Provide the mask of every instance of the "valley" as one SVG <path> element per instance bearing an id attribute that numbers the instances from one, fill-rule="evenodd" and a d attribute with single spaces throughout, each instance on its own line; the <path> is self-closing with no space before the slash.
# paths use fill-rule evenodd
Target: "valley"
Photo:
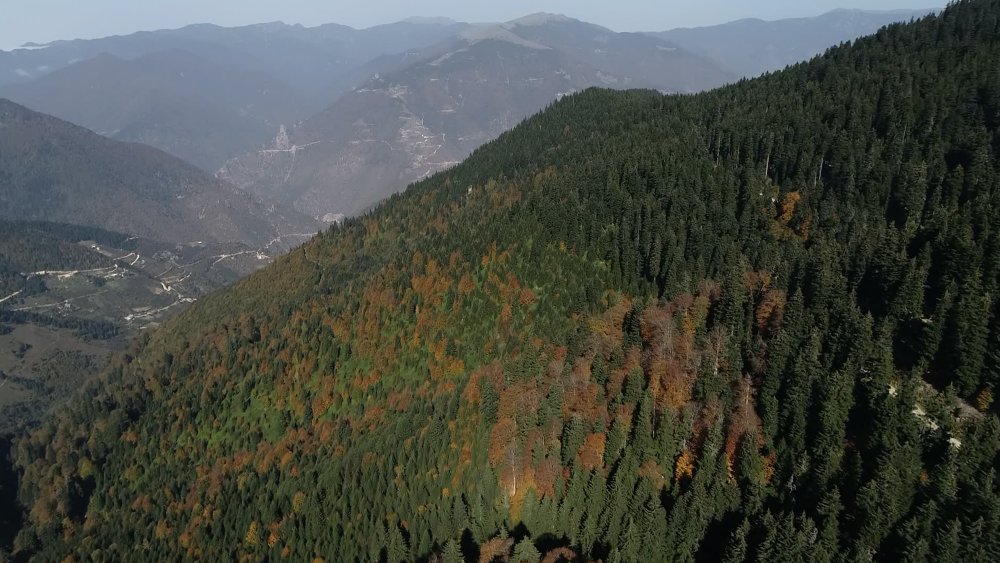
<path id="1" fill-rule="evenodd" d="M 21 431 L 36 424 L 46 413 L 107 366 L 108 359 L 142 331 L 159 325 L 203 296 L 261 268 L 282 253 L 314 236 L 321 224 L 291 209 L 263 202 L 170 155 L 147 146 L 111 140 L 83 128 L 0 99 L 0 327 L 5 345 L 0 350 L 4 382 L 0 390 L 0 432 Z M 63 374 L 56 374 L 51 366 L 54 358 Z"/>
<path id="2" fill-rule="evenodd" d="M 128 342 L 142 331 L 152 329 L 207 294 L 265 266 L 290 245 L 306 240 L 314 235 L 289 235 L 276 238 L 260 249 L 249 249 L 241 243 L 223 244 L 200 242 L 169 244 L 123 235 L 56 224 L 0 222 L 0 254 L 5 262 L 0 268 L 1 288 L 14 291 L 0 300 L 0 370 L 5 380 L 0 385 L 0 433 L 36 425 L 45 412 L 79 389 L 88 379 L 103 369 L 113 353 L 124 351 Z M 53 269 L 69 265 L 75 269 Z"/>

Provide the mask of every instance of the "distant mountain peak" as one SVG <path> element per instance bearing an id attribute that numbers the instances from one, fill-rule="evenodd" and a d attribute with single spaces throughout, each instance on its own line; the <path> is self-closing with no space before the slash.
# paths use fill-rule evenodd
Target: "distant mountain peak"
<path id="1" fill-rule="evenodd" d="M 401 21 L 401 23 L 405 23 L 421 25 L 455 25 L 456 21 L 447 17 L 423 16 L 412 16 Z"/>
<path id="2" fill-rule="evenodd" d="M 544 50 L 549 50 L 548 46 L 523 38 L 512 31 L 506 25 L 493 25 L 491 26 L 474 27 L 462 32 L 459 37 L 472 44 L 488 40 L 497 40 L 533 49 Z"/>
<path id="3" fill-rule="evenodd" d="M 303 28 L 302 24 L 288 24 L 283 21 L 277 20 L 279 21 L 263 22 L 242 27 L 259 31 L 270 32 L 281 32 L 294 27 Z"/>
<path id="4" fill-rule="evenodd" d="M 518 28 L 541 27 L 556 23 L 569 23 L 579 21 L 564 15 L 540 12 L 499 24 L 486 24 L 473 27 L 462 33 L 458 36 L 472 43 L 488 40 L 498 40 L 530 48 L 542 50 L 550 50 L 550 47 L 541 43 L 527 38 L 518 34 Z"/>
<path id="5" fill-rule="evenodd" d="M 553 23 L 563 23 L 577 21 L 565 15 L 542 12 L 538 12 L 508 22 L 508 26 L 538 26 L 547 25 Z"/>

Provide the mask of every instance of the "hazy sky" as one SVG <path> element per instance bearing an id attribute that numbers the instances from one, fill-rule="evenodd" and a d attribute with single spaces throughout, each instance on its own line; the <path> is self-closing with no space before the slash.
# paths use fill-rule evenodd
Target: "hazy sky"
<path id="1" fill-rule="evenodd" d="M 372 0 L 365 1 L 320 0 L 0 0 L 0 49 L 11 49 L 29 41 L 44 42 L 59 39 L 90 38 L 206 22 L 229 26 L 280 20 L 285 22 L 312 25 L 335 22 L 360 27 L 395 21 L 411 16 L 447 16 L 457 20 L 473 22 L 504 21 L 530 13 L 542 11 L 561 13 L 622 31 L 655 30 L 719 23 L 745 17 L 758 17 L 766 19 L 816 15 L 837 7 L 874 9 L 925 8 L 944 5 L 943 0 L 760 0 L 753 2 L 742 0 Z"/>

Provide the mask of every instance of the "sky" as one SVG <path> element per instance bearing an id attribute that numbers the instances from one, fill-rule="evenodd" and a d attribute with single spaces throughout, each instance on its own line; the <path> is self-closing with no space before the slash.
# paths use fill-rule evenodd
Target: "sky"
<path id="1" fill-rule="evenodd" d="M 944 0 L 758 0 L 754 2 L 742 0 L 447 0 L 239 0 L 0 0 L 0 49 L 13 49 L 27 42 L 43 43 L 59 39 L 92 38 L 150 30 L 181 27 L 193 23 L 211 23 L 228 26 L 277 21 L 311 26 L 326 23 L 338 23 L 360 28 L 396 21 L 413 16 L 445 16 L 465 22 L 490 22 L 505 21 L 539 11 L 559 13 L 622 31 L 650 31 L 715 24 L 747 17 L 774 19 L 817 15 L 836 8 L 861 8 L 873 10 L 941 7 Z"/>

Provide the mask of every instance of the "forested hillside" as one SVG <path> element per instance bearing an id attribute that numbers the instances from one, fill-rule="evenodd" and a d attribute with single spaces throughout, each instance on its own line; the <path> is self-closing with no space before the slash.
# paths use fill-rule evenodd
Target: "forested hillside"
<path id="1" fill-rule="evenodd" d="M 999 428 L 992 394 L 1000 376 L 1000 185 L 996 161 L 1000 140 L 1000 0 L 964 0 L 932 18 L 894 27 L 788 71 L 693 97 L 593 90 L 566 98 L 479 151 L 463 164 L 410 188 L 366 216 L 347 221 L 228 290 L 212 295 L 142 340 L 57 418 L 13 446 L 26 522 L 11 550 L 43 560 L 440 561 L 995 561 L 1000 559 Z"/>

